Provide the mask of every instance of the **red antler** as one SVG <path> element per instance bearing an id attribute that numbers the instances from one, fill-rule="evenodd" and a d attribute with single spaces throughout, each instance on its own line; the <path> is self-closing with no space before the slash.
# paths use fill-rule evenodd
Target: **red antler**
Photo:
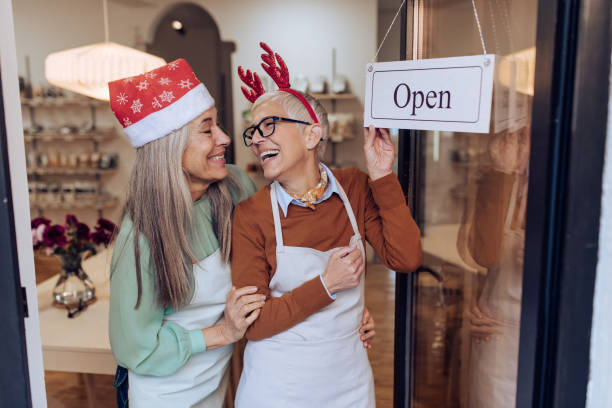
<path id="1" fill-rule="evenodd" d="M 268 45 L 260 41 L 261 48 L 268 54 L 262 54 L 261 58 L 263 62 L 262 67 L 275 82 L 280 90 L 290 88 L 289 77 L 289 73 L 286 65 L 283 59 L 278 53 L 274 53 Z"/>
<path id="2" fill-rule="evenodd" d="M 250 90 L 241 85 L 241 89 L 246 98 L 252 103 L 265 92 L 260 78 L 257 73 L 253 73 L 249 70 L 246 71 L 246 75 L 241 65 L 238 70 L 239 77 L 245 84 L 251 88 Z"/>

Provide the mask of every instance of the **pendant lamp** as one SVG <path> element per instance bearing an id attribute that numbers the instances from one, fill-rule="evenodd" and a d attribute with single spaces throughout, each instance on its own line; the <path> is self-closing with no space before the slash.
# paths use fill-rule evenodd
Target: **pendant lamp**
<path id="1" fill-rule="evenodd" d="M 160 57 L 109 41 L 108 14 L 107 0 L 103 0 L 105 32 L 105 42 L 93 44 L 49 54 L 45 61 L 45 75 L 49 83 L 74 92 L 105 101 L 109 100 L 108 82 L 125 77 L 138 75 L 164 65 L 166 61 Z"/>

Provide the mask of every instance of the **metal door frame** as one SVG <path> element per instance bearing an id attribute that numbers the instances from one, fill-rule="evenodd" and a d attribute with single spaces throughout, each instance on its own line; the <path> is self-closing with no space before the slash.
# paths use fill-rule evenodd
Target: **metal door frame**
<path id="1" fill-rule="evenodd" d="M 0 235 L 0 299 L 0 308 L 3 312 L 3 333 L 0 337 L 0 348 L 3 352 L 2 365 L 0 372 L 0 387 L 3 391 L 0 395 L 0 406 L 13 407 L 28 407 L 32 406 L 24 321 L 27 316 L 27 306 L 24 295 L 25 289 L 21 285 L 18 261 L 16 234 L 14 220 L 9 161 L 2 81 L 0 80 Z"/>

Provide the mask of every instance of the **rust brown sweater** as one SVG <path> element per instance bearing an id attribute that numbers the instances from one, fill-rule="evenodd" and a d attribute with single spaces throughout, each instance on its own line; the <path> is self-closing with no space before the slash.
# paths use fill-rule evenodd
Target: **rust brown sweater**
<path id="1" fill-rule="evenodd" d="M 332 171 L 337 181 L 344 189 L 354 211 L 360 233 L 372 246 L 386 266 L 398 272 L 412 272 L 421 264 L 422 254 L 419 230 L 407 206 L 397 177 L 392 174 L 375 181 L 369 180 L 367 174 L 355 168 Z M 238 205 L 234 213 L 232 252 L 232 276 L 235 287 L 251 285 L 259 288 L 258 292 L 270 296 L 269 284 L 276 270 L 276 241 L 270 197 L 270 185 L 266 187 Z M 286 219 L 280 211 L 283 237 L 285 245 L 313 248 L 322 251 L 348 245 L 353 232 L 342 201 L 337 194 L 333 194 L 330 198 L 316 205 L 316 210 L 289 204 Z M 318 275 L 281 297 L 267 299 L 259 317 L 245 333 L 248 340 L 259 340 L 272 336 L 288 329 L 333 302 L 327 293 Z"/>

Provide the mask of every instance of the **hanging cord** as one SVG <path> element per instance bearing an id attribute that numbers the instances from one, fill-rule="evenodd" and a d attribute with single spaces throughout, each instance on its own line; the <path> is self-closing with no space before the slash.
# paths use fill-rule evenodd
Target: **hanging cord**
<path id="1" fill-rule="evenodd" d="M 388 36 L 390 31 L 394 24 L 396 20 L 406 1 L 407 0 L 403 0 L 394 17 L 390 25 L 377 50 L 373 60 L 376 61 L 380 51 L 384 43 Z M 475 4 L 475 0 L 472 0 L 473 11 L 479 34 L 484 55 L 486 56 L 487 54 L 484 38 L 482 31 L 477 9 Z"/>
<path id="2" fill-rule="evenodd" d="M 491 19 L 491 25 L 493 33 L 495 47 L 494 52 L 497 54 L 501 53 L 500 52 L 500 46 L 497 31 L 495 13 L 493 9 L 492 3 L 490 0 L 486 2 L 488 7 L 489 12 Z"/>
<path id="3" fill-rule="evenodd" d="M 506 0 L 501 0 L 502 6 L 500 7 L 502 11 L 503 15 L 503 20 L 508 37 L 509 53 L 511 56 L 514 51 L 515 51 L 514 47 L 512 31 L 512 28 L 509 15 L 508 12 Z"/>
<path id="4" fill-rule="evenodd" d="M 390 31 L 394 24 L 396 20 L 406 1 L 407 0 L 403 0 L 392 21 L 390 25 L 387 30 L 387 31 L 380 44 L 373 60 L 376 62 L 379 53 L 382 47 L 390 32 Z"/>
<path id="5" fill-rule="evenodd" d="M 109 33 L 108 14 L 108 7 L 107 0 L 103 0 L 103 12 L 104 20 L 105 38 L 105 42 L 109 42 Z"/>
<path id="6" fill-rule="evenodd" d="M 480 23 L 477 9 L 475 4 L 475 0 L 472 0 L 472 3 L 474 15 L 477 26 L 479 33 L 483 51 L 483 52 L 486 57 L 487 53 L 485 43 Z"/>

